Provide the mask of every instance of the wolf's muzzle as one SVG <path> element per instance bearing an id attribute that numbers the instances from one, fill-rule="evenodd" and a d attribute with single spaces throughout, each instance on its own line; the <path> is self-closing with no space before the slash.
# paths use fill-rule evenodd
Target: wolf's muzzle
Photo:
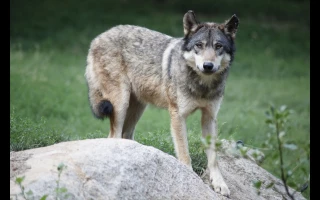
<path id="1" fill-rule="evenodd" d="M 213 63 L 209 62 L 204 62 L 203 67 L 206 71 L 207 70 L 211 71 L 212 70 L 214 66 Z"/>
<path id="2" fill-rule="evenodd" d="M 213 73 L 217 71 L 218 69 L 218 67 L 214 67 L 214 64 L 211 62 L 204 62 L 203 66 L 204 72 L 205 73 Z"/>

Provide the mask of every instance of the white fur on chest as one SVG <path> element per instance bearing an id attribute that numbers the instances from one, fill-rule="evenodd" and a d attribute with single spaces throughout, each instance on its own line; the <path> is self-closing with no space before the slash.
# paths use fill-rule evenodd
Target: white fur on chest
<path id="1" fill-rule="evenodd" d="M 205 109 L 211 110 L 214 116 L 217 116 L 223 97 L 220 97 L 213 100 L 199 99 L 195 99 L 191 97 L 187 97 L 184 93 L 178 90 L 177 93 L 177 105 L 179 105 L 179 111 L 180 115 L 186 117 L 191 114 L 195 110 L 204 108 Z"/>

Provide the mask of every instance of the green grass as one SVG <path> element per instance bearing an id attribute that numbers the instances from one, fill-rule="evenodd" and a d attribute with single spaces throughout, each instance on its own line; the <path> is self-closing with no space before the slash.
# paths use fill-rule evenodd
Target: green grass
<path id="1" fill-rule="evenodd" d="M 310 55 L 309 4 L 304 1 L 279 1 L 275 2 L 218 0 L 213 2 L 201 0 L 195 2 L 156 0 L 145 2 L 137 1 L 133 3 L 129 1 L 110 2 L 106 1 L 82 1 L 68 0 L 61 2 L 50 0 L 33 0 L 27 2 L 14 0 L 10 2 L 10 149 L 15 151 L 49 145 L 62 141 L 102 137 L 107 137 L 110 122 L 94 119 L 88 103 L 86 82 L 84 76 L 86 56 L 90 42 L 94 37 L 114 25 L 121 24 L 133 24 L 143 26 L 178 37 L 183 35 L 182 16 L 189 9 L 194 10 L 199 20 L 222 22 L 236 13 L 241 20 L 236 41 L 237 51 L 226 86 L 224 100 L 218 115 L 219 138 L 242 140 L 247 145 L 258 147 L 266 140 L 269 129 L 265 122 L 265 112 L 271 103 L 277 106 L 284 105 L 295 111 L 289 118 L 287 136 L 302 147 L 310 142 Z M 174 156 L 174 150 L 170 132 L 170 119 L 167 111 L 149 106 L 137 125 L 135 139 L 142 144 L 153 146 Z M 194 169 L 199 174 L 206 164 L 205 154 L 199 148 L 201 144 L 200 113 L 198 110 L 187 119 L 189 145 Z M 262 166 L 272 173 L 278 176 L 280 167 L 275 167 L 274 160 L 268 156 Z M 300 156 L 304 156 L 301 152 L 285 153 L 288 163 Z M 304 182 L 298 171 L 294 180 L 299 183 Z M 309 163 L 304 163 L 302 167 L 309 173 Z M 309 200 L 309 188 L 304 194 Z"/>

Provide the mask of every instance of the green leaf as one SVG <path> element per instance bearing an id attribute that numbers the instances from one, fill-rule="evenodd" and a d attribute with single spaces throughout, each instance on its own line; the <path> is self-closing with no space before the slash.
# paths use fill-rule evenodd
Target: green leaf
<path id="1" fill-rule="evenodd" d="M 69 198 L 70 194 L 68 193 L 67 192 L 64 196 L 64 200 L 65 199 Z"/>
<path id="2" fill-rule="evenodd" d="M 269 124 L 269 127 L 273 129 L 277 127 L 273 124 Z"/>
<path id="3" fill-rule="evenodd" d="M 259 180 L 258 180 L 253 183 L 253 184 L 255 188 L 260 189 L 262 184 L 263 183 Z"/>
<path id="4" fill-rule="evenodd" d="M 57 168 L 58 171 L 62 171 L 65 167 L 66 166 L 62 163 L 60 163 Z"/>
<path id="5" fill-rule="evenodd" d="M 274 186 L 274 182 L 269 183 L 266 187 L 266 189 L 270 188 Z"/>
<path id="6" fill-rule="evenodd" d="M 258 158 L 258 154 L 255 150 L 255 153 L 254 151 L 252 155 L 255 160 Z"/>
<path id="7" fill-rule="evenodd" d="M 33 195 L 33 193 L 30 189 L 29 191 L 25 193 L 29 196 Z"/>
<path id="8" fill-rule="evenodd" d="M 288 115 L 289 117 L 290 112 L 289 114 L 289 111 L 285 111 L 283 114 L 283 116 L 285 119 Z"/>
<path id="9" fill-rule="evenodd" d="M 282 112 L 286 110 L 287 106 L 286 105 L 282 105 L 280 108 L 281 113 Z"/>
<path id="10" fill-rule="evenodd" d="M 268 142 L 266 140 L 264 143 L 263 142 L 261 147 L 264 148 L 268 147 Z"/>
<path id="11" fill-rule="evenodd" d="M 209 144 L 211 143 L 211 135 L 207 135 L 205 138 L 208 145 Z M 217 142 L 219 141 L 218 139 Z"/>
<path id="12" fill-rule="evenodd" d="M 63 193 L 67 192 L 67 190 L 64 186 L 63 188 L 56 188 L 56 192 L 59 193 Z"/>
<path id="13" fill-rule="evenodd" d="M 67 188 L 63 187 L 64 188 L 60 188 L 60 192 L 63 193 L 67 192 Z"/>
<path id="14" fill-rule="evenodd" d="M 270 124 L 274 123 L 273 122 L 273 120 L 271 119 L 267 119 L 265 122 L 265 123 Z"/>
<path id="15" fill-rule="evenodd" d="M 305 167 L 301 167 L 300 169 L 304 174 L 306 177 L 308 173 L 306 168 Z"/>
<path id="16" fill-rule="evenodd" d="M 206 142 L 205 138 L 201 138 L 203 137 L 200 138 L 201 142 L 202 146 L 201 144 L 202 148 L 206 149 L 210 147 L 209 146 Z"/>
<path id="17" fill-rule="evenodd" d="M 246 147 L 242 147 L 239 149 L 242 156 L 246 157 L 247 156 L 248 148 Z"/>
<path id="18" fill-rule="evenodd" d="M 273 105 L 270 105 L 270 110 L 272 114 L 273 116 L 274 114 L 275 109 Z"/>
<path id="19" fill-rule="evenodd" d="M 275 113 L 275 117 L 277 120 L 282 118 L 282 114 L 281 114 L 277 112 Z"/>
<path id="20" fill-rule="evenodd" d="M 290 180 L 287 182 L 287 185 L 293 188 L 296 188 L 297 186 L 298 185 L 294 182 Z"/>
<path id="21" fill-rule="evenodd" d="M 49 196 L 47 195 L 43 195 L 40 200 L 47 200 L 45 199 Z"/>
<path id="22" fill-rule="evenodd" d="M 283 147 L 284 147 L 290 150 L 296 150 L 298 147 L 296 145 L 291 143 L 292 144 L 285 143 L 284 145 L 283 143 Z"/>
<path id="23" fill-rule="evenodd" d="M 284 137 L 286 133 L 283 131 L 282 130 L 279 134 L 279 138 L 282 139 L 283 135 Z"/>
<path id="24" fill-rule="evenodd" d="M 222 146 L 222 142 L 219 140 L 218 139 L 215 143 L 215 146 L 217 150 L 221 150 Z M 211 141 L 209 144 L 210 146 Z"/>
<path id="25" fill-rule="evenodd" d="M 209 148 L 209 147 L 211 143 L 211 135 L 207 135 L 205 138 L 201 137 L 200 139 L 205 148 Z M 216 143 L 217 144 L 219 141 L 216 142 Z"/>
<path id="26" fill-rule="evenodd" d="M 267 117 L 271 117 L 270 112 L 268 111 L 266 111 L 265 114 Z"/>
<path id="27" fill-rule="evenodd" d="M 25 176 L 21 177 L 17 177 L 15 180 L 15 181 L 17 184 L 21 184 L 24 179 L 25 179 Z"/>

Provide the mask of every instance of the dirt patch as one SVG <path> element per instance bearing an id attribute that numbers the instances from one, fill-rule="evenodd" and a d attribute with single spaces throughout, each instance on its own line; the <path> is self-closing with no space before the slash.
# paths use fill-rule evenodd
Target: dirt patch
<path id="1" fill-rule="evenodd" d="M 10 179 L 12 179 L 16 177 L 18 175 L 23 173 L 29 169 L 31 168 L 31 166 L 27 166 L 26 163 L 26 161 L 33 155 L 31 154 L 30 154 L 22 152 L 10 152 Z"/>

